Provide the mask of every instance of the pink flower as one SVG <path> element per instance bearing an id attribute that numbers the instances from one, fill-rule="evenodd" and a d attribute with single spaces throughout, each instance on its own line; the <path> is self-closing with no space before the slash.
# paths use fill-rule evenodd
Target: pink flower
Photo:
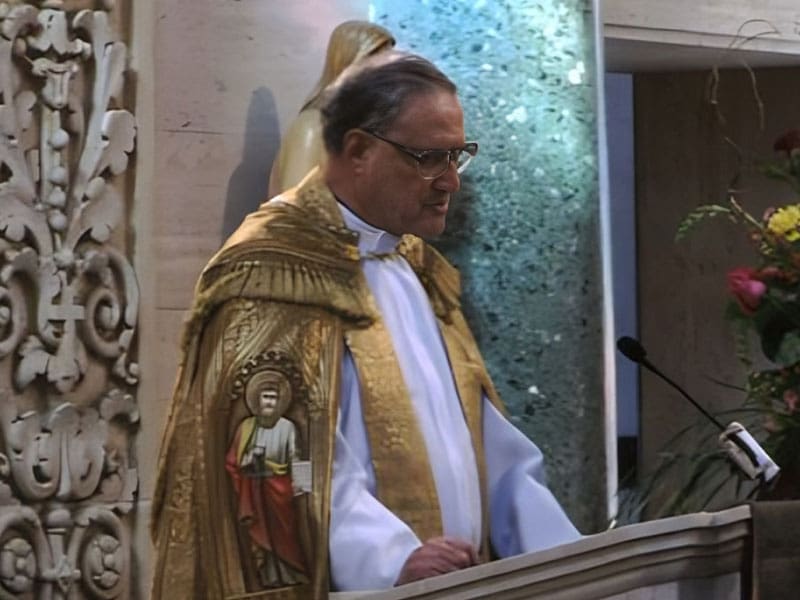
<path id="1" fill-rule="evenodd" d="M 740 267 L 729 272 L 727 276 L 728 288 L 733 295 L 742 311 L 748 315 L 752 315 L 757 309 L 760 303 L 762 297 L 768 288 L 762 281 L 758 279 L 758 274 L 755 270 L 744 267 Z"/>

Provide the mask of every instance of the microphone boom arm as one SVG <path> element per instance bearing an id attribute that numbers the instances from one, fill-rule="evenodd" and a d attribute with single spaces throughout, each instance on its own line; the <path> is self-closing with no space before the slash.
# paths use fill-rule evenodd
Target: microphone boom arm
<path id="1" fill-rule="evenodd" d="M 676 383 L 669 379 L 645 358 L 642 358 L 640 362 L 644 366 L 682 394 L 687 400 L 705 416 L 719 428 L 719 430 L 724 432 L 726 428 L 712 415 L 708 412 L 693 399 L 689 395 L 685 390 Z"/>
<path id="2" fill-rule="evenodd" d="M 634 339 L 626 336 L 618 339 L 617 346 L 621 353 L 632 361 L 645 367 L 675 389 L 721 431 L 718 440 L 719 444 L 731 460 L 735 464 L 751 479 L 758 479 L 765 483 L 769 483 L 775 479 L 780 472 L 780 468 L 741 424 L 734 422 L 725 427 L 712 415 L 701 406 L 680 386 L 665 375 L 646 359 L 646 352 L 640 343 Z"/>

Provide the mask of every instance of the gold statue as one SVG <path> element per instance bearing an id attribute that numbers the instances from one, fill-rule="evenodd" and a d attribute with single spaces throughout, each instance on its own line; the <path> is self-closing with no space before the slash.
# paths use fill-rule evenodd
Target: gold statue
<path id="1" fill-rule="evenodd" d="M 305 101 L 299 113 L 290 124 L 284 136 L 277 156 L 272 166 L 269 181 L 269 197 L 272 197 L 296 185 L 312 168 L 321 163 L 325 155 L 324 145 L 322 139 L 319 109 L 324 91 L 350 65 L 364 58 L 391 48 L 395 45 L 395 40 L 389 31 L 378 25 L 364 21 L 353 20 L 342 23 L 335 28 L 329 40 L 324 67 L 320 78 Z"/>

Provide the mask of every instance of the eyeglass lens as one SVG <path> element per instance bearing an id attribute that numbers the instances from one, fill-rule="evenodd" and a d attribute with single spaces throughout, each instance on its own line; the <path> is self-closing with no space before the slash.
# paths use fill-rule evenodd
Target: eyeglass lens
<path id="1" fill-rule="evenodd" d="M 451 160 L 455 163 L 458 173 L 462 172 L 473 157 L 469 152 L 459 149 L 455 149 L 448 151 L 430 151 L 424 154 L 418 161 L 418 169 L 421 176 L 425 178 L 435 178 L 443 174 L 448 169 Z"/>

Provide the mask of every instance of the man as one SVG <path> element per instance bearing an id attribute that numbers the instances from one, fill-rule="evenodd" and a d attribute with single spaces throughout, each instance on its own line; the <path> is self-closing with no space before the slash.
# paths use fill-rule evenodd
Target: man
<path id="1" fill-rule="evenodd" d="M 322 109 L 327 162 L 294 189 L 271 200 L 250 216 L 203 271 L 184 341 L 184 353 L 163 448 L 152 525 L 159 552 L 153 596 L 224 598 L 261 591 L 257 597 L 323 598 L 329 590 L 380 589 L 472 566 L 488 558 L 536 550 L 576 539 L 579 535 L 543 483 L 541 452 L 501 416 L 502 408 L 459 307 L 458 272 L 420 238 L 442 233 L 451 197 L 460 187 L 460 173 L 477 151 L 477 144 L 465 141 L 462 110 L 453 83 L 430 63 L 418 57 L 390 51 L 367 60 L 345 74 Z M 259 582 L 257 561 L 245 528 L 236 522 L 235 495 L 224 478 L 226 451 L 245 412 L 243 393 L 249 380 L 265 369 L 284 373 L 292 385 L 292 404 L 284 414 L 297 428 L 300 459 L 311 462 L 311 493 L 297 498 L 295 529 L 312 581 L 269 591 Z"/>

